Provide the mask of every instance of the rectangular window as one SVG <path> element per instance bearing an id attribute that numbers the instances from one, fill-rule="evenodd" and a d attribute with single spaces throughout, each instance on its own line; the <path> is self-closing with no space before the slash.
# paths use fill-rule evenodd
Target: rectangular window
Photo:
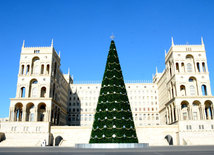
<path id="1" fill-rule="evenodd" d="M 40 50 L 34 50 L 34 53 L 38 54 L 39 52 L 40 54 Z"/>

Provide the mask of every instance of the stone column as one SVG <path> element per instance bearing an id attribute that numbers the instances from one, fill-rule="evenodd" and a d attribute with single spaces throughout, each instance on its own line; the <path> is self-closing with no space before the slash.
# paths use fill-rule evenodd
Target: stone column
<path id="1" fill-rule="evenodd" d="M 26 120 L 26 106 L 23 106 L 22 118 L 22 122 L 25 122 Z"/>
<path id="2" fill-rule="evenodd" d="M 166 121 L 168 125 L 169 123 L 169 121 L 168 116 L 169 116 L 168 112 L 168 108 L 166 106 Z"/>
<path id="3" fill-rule="evenodd" d="M 189 120 L 192 120 L 192 106 L 190 106 L 188 112 L 189 116 Z"/>
<path id="4" fill-rule="evenodd" d="M 47 113 L 46 120 L 44 121 L 49 122 L 50 118 L 50 110 L 48 109 L 46 113 Z"/>
<path id="5" fill-rule="evenodd" d="M 10 108 L 9 115 L 9 121 L 13 121 L 13 108 Z"/>
<path id="6" fill-rule="evenodd" d="M 174 113 L 174 105 L 171 105 L 172 118 L 172 123 L 175 122 Z"/>
<path id="7" fill-rule="evenodd" d="M 169 105 L 169 124 L 172 123 L 171 112 L 171 107 Z"/>
<path id="8" fill-rule="evenodd" d="M 13 121 L 17 121 L 17 110 L 16 112 L 14 108 L 14 112 Z"/>
<path id="9" fill-rule="evenodd" d="M 174 88 L 175 98 L 177 95 L 176 84 L 174 84 Z"/>
<path id="10" fill-rule="evenodd" d="M 202 120 L 206 120 L 206 119 L 205 106 L 203 104 L 201 107 L 202 113 L 201 111 L 202 115 Z"/>
<path id="11" fill-rule="evenodd" d="M 35 113 L 34 117 L 34 121 L 37 122 L 38 120 L 38 111 L 36 106 L 35 108 L 35 110 L 34 115 Z"/>

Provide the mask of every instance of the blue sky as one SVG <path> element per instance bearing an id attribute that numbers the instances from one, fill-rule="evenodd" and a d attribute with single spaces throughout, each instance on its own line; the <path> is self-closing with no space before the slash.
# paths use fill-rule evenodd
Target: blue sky
<path id="1" fill-rule="evenodd" d="M 7 117 L 10 103 L 9 98 L 15 97 L 20 53 L 23 39 L 26 41 L 26 46 L 50 46 L 52 37 L 54 40 L 54 46 L 57 51 L 61 50 L 61 70 L 66 73 L 69 66 L 75 81 L 101 81 L 103 75 L 110 42 L 110 36 L 113 32 L 116 37 L 115 40 L 125 80 L 151 80 L 157 66 L 159 71 L 163 70 L 165 66 L 164 61 L 164 49 L 168 50 L 171 44 L 171 36 L 173 36 L 175 44 L 201 44 L 200 39 L 203 35 L 207 55 L 212 91 L 214 90 L 214 9 L 214 1 L 202 0 L 166 0 L 159 1 L 149 0 L 145 1 L 141 0 L 81 0 L 29 0 L 13 0 L 0 0 L 0 41 L 1 59 L 0 63 L 1 69 L 0 79 L 1 83 L 0 96 L 0 117 Z"/>

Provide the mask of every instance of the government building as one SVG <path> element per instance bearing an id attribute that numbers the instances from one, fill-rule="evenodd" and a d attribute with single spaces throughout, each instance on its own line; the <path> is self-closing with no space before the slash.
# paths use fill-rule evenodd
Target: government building
<path id="1" fill-rule="evenodd" d="M 60 58 L 60 54 L 54 49 L 53 40 L 50 47 L 25 47 L 24 41 L 21 51 L 16 93 L 15 98 L 10 99 L 9 117 L 8 121 L 0 120 L 0 146 L 40 146 L 45 141 L 46 145 L 55 146 L 75 146 L 75 144 L 85 144 L 89 143 L 91 131 L 101 86 L 101 83 L 91 83 L 75 84 L 69 70 L 67 74 L 63 74 L 60 68 L 61 63 Z M 125 83 L 126 87 L 135 125 L 139 143 L 147 143 L 151 146 L 182 145 L 214 145 L 214 113 L 213 106 L 214 98 L 211 93 L 210 81 L 204 42 L 201 38 L 201 45 L 175 45 L 172 38 L 172 43 L 170 49 L 165 54 L 165 68 L 163 72 L 156 71 L 151 83 Z"/>

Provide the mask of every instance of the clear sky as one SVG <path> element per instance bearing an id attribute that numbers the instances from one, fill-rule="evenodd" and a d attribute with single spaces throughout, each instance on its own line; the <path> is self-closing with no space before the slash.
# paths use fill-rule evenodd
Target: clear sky
<path id="1" fill-rule="evenodd" d="M 24 39 L 27 46 L 50 46 L 52 37 L 54 40 L 54 46 L 57 51 L 61 51 L 61 69 L 66 74 L 69 67 L 75 81 L 101 81 L 103 75 L 110 42 L 110 36 L 113 32 L 115 36 L 115 41 L 123 73 L 125 80 L 151 80 L 157 66 L 160 72 L 165 68 L 164 59 L 164 50 L 168 50 L 171 45 L 171 38 L 173 35 L 175 44 L 201 44 L 201 36 L 203 36 L 207 55 L 212 91 L 213 93 L 214 88 L 214 0 L 200 0 L 146 0 L 148 1 L 139 0 L 66 0 L 0 0 L 0 43 L 1 57 L 0 66 L 1 70 L 0 77 L 1 84 L 0 95 L 0 117 L 7 117 L 8 115 L 10 101 L 9 98 L 15 97 L 20 54 L 22 43 Z"/>

